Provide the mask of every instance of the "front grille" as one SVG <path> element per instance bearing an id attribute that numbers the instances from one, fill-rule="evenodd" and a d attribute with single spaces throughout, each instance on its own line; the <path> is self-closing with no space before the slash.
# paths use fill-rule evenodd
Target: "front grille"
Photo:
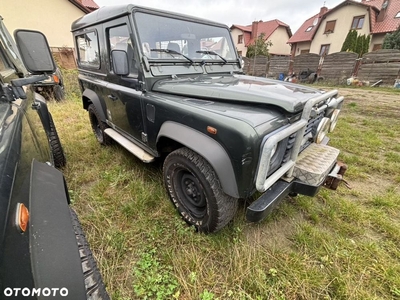
<path id="1" fill-rule="evenodd" d="M 313 139 L 316 133 L 317 128 L 319 123 L 325 115 L 322 113 L 315 118 L 310 118 L 306 127 L 303 137 L 309 136 L 311 132 L 311 137 L 307 139 L 301 146 L 299 152 L 299 154 L 311 144 L 313 143 Z M 290 158 L 293 146 L 294 146 L 296 135 L 296 133 L 293 133 L 293 134 L 289 136 L 288 141 L 286 148 L 286 149 L 282 162 L 282 164 L 286 163 Z"/>

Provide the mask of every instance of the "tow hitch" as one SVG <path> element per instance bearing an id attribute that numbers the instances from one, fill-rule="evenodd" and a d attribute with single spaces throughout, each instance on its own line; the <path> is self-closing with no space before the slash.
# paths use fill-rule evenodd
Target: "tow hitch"
<path id="1" fill-rule="evenodd" d="M 343 181 L 348 188 L 350 188 L 349 184 L 343 179 L 344 174 L 348 168 L 348 166 L 342 162 L 338 161 L 336 165 L 328 175 L 324 183 L 324 187 L 334 190 L 336 190 L 339 184 Z"/>

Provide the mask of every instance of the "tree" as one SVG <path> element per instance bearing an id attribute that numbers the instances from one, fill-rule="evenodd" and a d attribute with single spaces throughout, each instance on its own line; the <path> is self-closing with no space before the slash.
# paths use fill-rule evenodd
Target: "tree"
<path id="1" fill-rule="evenodd" d="M 253 58 L 257 56 L 268 56 L 269 52 L 268 48 L 272 46 L 272 42 L 270 41 L 266 41 L 264 32 L 263 34 L 262 32 L 258 37 L 254 42 L 254 43 L 248 46 L 247 50 L 246 57 L 251 58 Z"/>
<path id="2" fill-rule="evenodd" d="M 359 54 L 359 57 L 362 57 L 363 54 L 367 53 L 369 49 L 370 39 L 370 35 L 358 35 L 356 30 L 350 30 L 346 37 L 346 38 L 342 46 L 341 51 L 345 51 L 352 52 Z"/>
<path id="3" fill-rule="evenodd" d="M 386 35 L 383 42 L 382 48 L 385 49 L 400 49 L 400 25 L 397 30 L 392 33 Z"/>
<path id="4" fill-rule="evenodd" d="M 347 35 L 341 49 L 342 52 L 347 51 L 353 51 L 350 49 L 354 49 L 356 43 L 357 37 L 357 31 L 355 30 L 350 30 Z"/>

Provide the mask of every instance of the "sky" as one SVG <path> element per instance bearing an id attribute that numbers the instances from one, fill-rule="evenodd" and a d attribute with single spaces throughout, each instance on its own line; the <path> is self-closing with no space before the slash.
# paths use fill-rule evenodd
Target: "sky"
<path id="1" fill-rule="evenodd" d="M 294 34 L 304 21 L 319 12 L 320 8 L 324 5 L 331 9 L 345 0 L 269 0 L 227 0 L 223 1 L 211 0 L 169 0 L 165 1 L 155 0 L 94 0 L 100 7 L 118 4 L 126 4 L 130 3 L 142 6 L 177 12 L 223 23 L 229 26 L 234 25 L 249 25 L 254 21 L 267 21 L 277 19 L 289 25 Z"/>

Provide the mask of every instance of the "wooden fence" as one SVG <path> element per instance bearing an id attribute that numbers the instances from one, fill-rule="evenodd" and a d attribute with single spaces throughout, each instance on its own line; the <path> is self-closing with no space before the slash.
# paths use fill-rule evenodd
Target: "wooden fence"
<path id="1" fill-rule="evenodd" d="M 331 83 L 342 84 L 346 82 L 346 79 L 354 75 L 361 81 L 367 81 L 371 84 L 381 80 L 384 85 L 393 85 L 396 79 L 400 78 L 400 50 L 379 50 L 365 54 L 360 60 L 356 53 L 346 52 L 339 52 L 328 55 L 323 58 L 316 54 L 310 53 L 303 54 L 296 56 L 292 62 L 292 68 L 289 67 L 290 62 L 290 58 L 286 56 L 266 58 L 267 57 L 257 57 L 255 61 L 244 57 L 245 63 L 244 73 L 256 76 L 265 76 L 277 79 L 281 73 L 286 75 L 291 71 L 298 74 L 302 71 L 309 69 L 313 71 L 317 71 L 324 80 Z"/>
<path id="2" fill-rule="evenodd" d="M 355 70 L 356 62 L 357 62 L 358 54 L 350 52 L 339 52 L 331 54 L 324 57 L 323 64 L 322 62 L 320 76 L 323 77 L 325 81 L 336 84 L 342 84 L 346 83 L 346 79 L 350 77 L 354 74 Z"/>
<path id="3" fill-rule="evenodd" d="M 359 79 L 365 81 L 369 81 L 371 84 L 380 80 L 382 80 L 384 85 L 393 85 L 396 78 L 399 78 L 400 74 L 400 50 L 381 50 L 368 53 L 363 56 L 361 65 L 357 75 Z"/>
<path id="4" fill-rule="evenodd" d="M 306 53 L 298 56 L 295 56 L 293 64 L 293 72 L 297 74 L 298 74 L 302 71 L 309 69 L 317 73 L 320 62 L 321 57 L 317 54 L 311 53 Z"/>

